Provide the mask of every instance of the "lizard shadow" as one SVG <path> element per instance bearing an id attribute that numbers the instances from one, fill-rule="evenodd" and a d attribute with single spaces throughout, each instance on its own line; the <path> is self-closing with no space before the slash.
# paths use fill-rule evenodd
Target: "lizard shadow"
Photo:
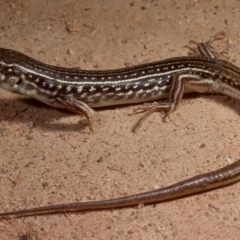
<path id="1" fill-rule="evenodd" d="M 88 130 L 88 124 L 84 116 L 79 116 L 79 120 L 76 122 L 62 123 L 64 122 L 58 123 L 57 121 L 66 116 L 75 116 L 77 115 L 71 112 L 66 109 L 59 108 L 55 108 L 47 105 L 34 99 L 20 99 L 17 97 L 10 100 L 6 100 L 2 103 L 0 103 L 0 120 L 9 120 L 20 122 L 25 122 L 29 121 L 33 122 L 33 126 L 40 128 L 45 131 L 49 131 L 78 132 Z M 240 105 L 236 104 L 237 100 L 227 96 L 210 94 L 189 93 L 184 95 L 183 100 L 198 98 L 214 98 L 215 101 L 223 105 L 232 109 L 240 116 Z M 118 110 L 125 107 L 129 105 L 116 105 L 118 106 L 105 107 L 94 109 L 96 112 L 101 111 L 118 108 Z M 140 106 L 143 104 L 133 104 L 136 106 Z"/>

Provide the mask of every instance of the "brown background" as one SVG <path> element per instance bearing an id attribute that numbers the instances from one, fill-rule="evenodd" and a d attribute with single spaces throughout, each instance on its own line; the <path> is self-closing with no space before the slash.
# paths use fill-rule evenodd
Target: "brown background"
<path id="1" fill-rule="evenodd" d="M 67 111 L 52 108 L 34 100 L 0 90 L 0 212 L 53 204 L 112 198 L 156 189 L 195 175 L 219 168 L 239 159 L 240 121 L 240 102 L 225 96 L 204 95 L 196 94 L 184 99 L 178 110 L 171 115 L 171 120 L 167 123 L 162 122 L 161 114 L 153 114 L 136 135 L 130 131 L 140 116 L 131 114 L 136 106 L 120 107 L 98 110 L 94 122 L 94 133 L 90 133 L 85 124 L 85 120 Z M 96 0 L 16 1 L 0 0 L 0 46 L 20 51 L 48 64 L 86 69 L 111 69 L 178 56 L 187 55 L 187 49 L 183 47 L 191 40 L 199 41 L 208 39 L 219 31 L 225 31 L 228 35 L 216 44 L 229 48 L 229 60 L 240 66 L 240 46 L 239 1 L 209 0 L 204 1 L 110 0 Z M 133 208 L 117 210 L 43 216 L 15 219 L 9 221 L 0 220 L 0 239 L 238 239 L 240 231 L 240 183 L 225 188 L 171 202 L 147 206 L 141 209 Z"/>

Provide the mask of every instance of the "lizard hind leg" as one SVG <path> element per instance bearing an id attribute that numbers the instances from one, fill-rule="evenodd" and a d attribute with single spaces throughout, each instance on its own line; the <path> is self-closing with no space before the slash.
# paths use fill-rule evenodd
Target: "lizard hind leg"
<path id="1" fill-rule="evenodd" d="M 170 88 L 169 93 L 168 100 L 165 102 L 152 103 L 154 104 L 148 108 L 144 107 L 143 111 L 147 112 L 142 116 L 134 127 L 132 131 L 135 133 L 142 124 L 152 113 L 156 112 L 160 112 L 164 111 L 165 113 L 163 120 L 166 121 L 167 117 L 177 108 L 182 98 L 182 97 L 184 90 L 184 84 L 185 78 L 189 77 L 188 75 L 179 73 L 181 74 L 176 74 L 173 78 Z"/>
<path id="2" fill-rule="evenodd" d="M 187 47 L 190 51 L 189 55 L 200 56 L 198 55 L 203 56 L 209 58 L 218 58 L 221 56 L 225 57 L 225 54 L 229 53 L 227 52 L 229 51 L 225 48 L 220 50 L 216 50 L 212 45 L 212 43 L 218 40 L 221 40 L 225 34 L 223 31 L 216 34 L 212 37 L 206 42 L 197 42 L 193 40 L 192 40 L 188 43 L 196 45 L 196 47 L 184 46 Z"/>
<path id="3" fill-rule="evenodd" d="M 208 92 L 209 86 L 210 85 L 211 87 L 211 81 L 209 84 L 209 81 L 204 81 L 201 76 L 193 74 L 183 73 L 183 72 L 174 75 L 171 83 L 168 98 L 166 102 L 164 102 L 154 103 L 154 106 L 148 108 L 148 110 L 145 106 L 143 110 L 147 112 L 142 116 L 134 127 L 132 131 L 135 133 L 142 124 L 152 113 L 157 112 L 165 111 L 165 115 L 163 119 L 165 121 L 168 116 L 174 111 L 176 110 L 182 98 L 184 91 L 185 87 L 186 88 L 199 92 Z"/>

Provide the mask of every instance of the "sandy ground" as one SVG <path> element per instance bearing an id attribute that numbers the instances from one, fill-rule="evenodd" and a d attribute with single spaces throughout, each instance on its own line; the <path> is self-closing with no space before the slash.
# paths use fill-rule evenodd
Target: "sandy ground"
<path id="1" fill-rule="evenodd" d="M 90 132 L 84 119 L 67 111 L 49 107 L 34 100 L 0 90 L 0 212 L 53 204 L 105 199 L 153 190 L 195 175 L 219 168 L 239 159 L 240 121 L 239 115 L 240 109 L 239 102 L 225 96 L 203 95 L 198 94 L 185 98 L 177 111 L 171 115 L 171 121 L 163 123 L 161 114 L 153 114 L 136 135 L 130 131 L 140 116 L 131 114 L 136 106 L 118 107 L 98 110 L 94 122 L 94 133 Z M 240 46 L 239 1 L 204 1 L 110 0 L 96 0 L 16 1 L 0 0 L 0 46 L 20 51 L 48 64 L 86 69 L 111 69 L 178 56 L 187 55 L 187 49 L 183 47 L 191 40 L 207 40 L 218 31 L 224 31 L 228 34 L 223 40 L 217 43 L 229 49 L 229 60 L 240 66 Z M 171 239 L 239 239 L 240 227 L 240 183 L 228 187 L 174 201 L 138 208 L 32 217 L 7 220 L 0 220 L 0 239 Z"/>

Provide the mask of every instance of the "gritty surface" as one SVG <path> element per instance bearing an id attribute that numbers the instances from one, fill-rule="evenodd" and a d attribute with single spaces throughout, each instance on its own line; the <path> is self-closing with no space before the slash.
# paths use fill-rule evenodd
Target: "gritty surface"
<path id="1" fill-rule="evenodd" d="M 83 118 L 63 110 L 55 109 L 23 96 L 12 94 L 0 89 L 0 212 L 54 204 L 105 199 L 153 190 L 201 173 L 217 169 L 239 159 L 240 125 L 240 102 L 225 96 L 202 95 L 198 94 L 184 98 L 177 111 L 171 115 L 170 121 L 163 123 L 161 114 L 153 114 L 143 125 L 137 134 L 132 134 L 131 129 L 139 118 L 139 115 L 131 115 L 136 106 L 116 107 L 97 111 L 94 121 L 94 133 L 90 133 Z M 68 67 L 79 67 L 83 69 L 108 69 L 124 67 L 171 57 L 187 55 L 187 49 L 183 47 L 191 40 L 199 41 L 206 40 L 219 31 L 225 31 L 228 35 L 218 43 L 229 49 L 229 60 L 240 67 L 239 1 L 158 1 L 96 0 L 86 1 L 62 0 L 54 1 L 28 0 L 16 1 L 0 0 L 0 46 L 16 50 L 49 64 Z M 240 228 L 240 182 L 228 187 L 174 201 L 144 207 L 82 213 L 51 215 L 5 220 L 0 220 L 0 239 L 167 239 L 238 239 Z"/>

